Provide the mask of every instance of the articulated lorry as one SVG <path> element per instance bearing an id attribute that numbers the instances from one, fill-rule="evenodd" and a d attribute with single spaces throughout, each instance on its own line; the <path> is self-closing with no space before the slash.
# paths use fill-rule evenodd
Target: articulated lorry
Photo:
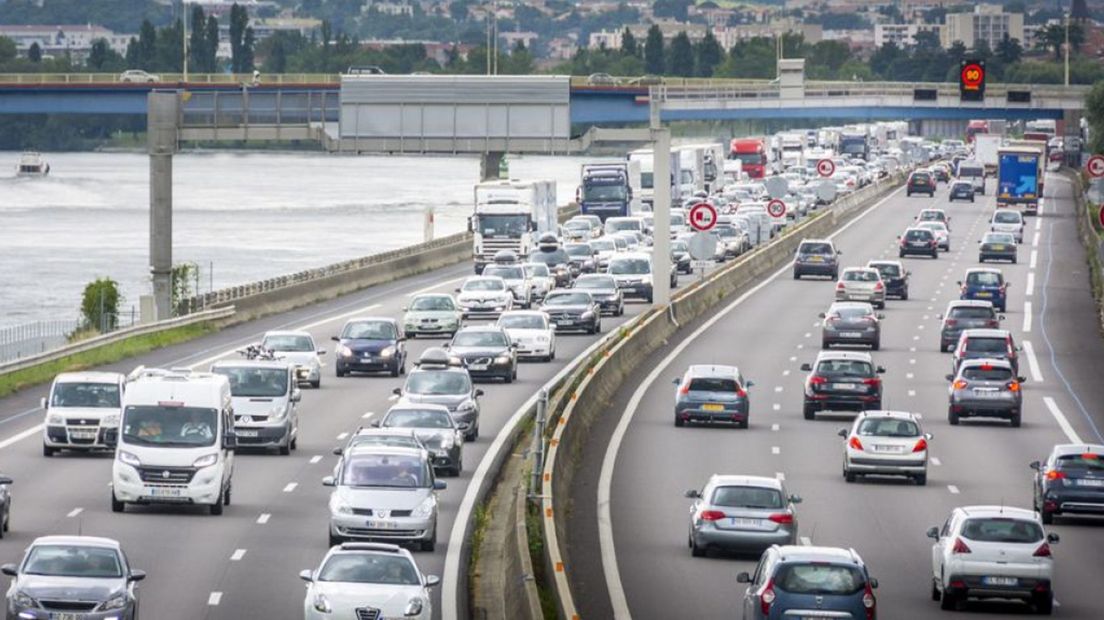
<path id="1" fill-rule="evenodd" d="M 581 182 L 578 193 L 578 203 L 583 214 L 597 216 L 604 222 L 607 218 L 628 216 L 632 214 L 633 195 L 630 170 L 631 165 L 638 165 L 628 161 L 607 163 L 585 164 L 581 165 Z"/>
<path id="2" fill-rule="evenodd" d="M 1041 148 L 1035 144 L 1002 146 L 998 151 L 997 208 L 1016 208 L 1022 210 L 1024 215 L 1037 215 L 1040 200 L 1043 194 L 1043 185 L 1045 161 L 1045 146 Z"/>
<path id="3" fill-rule="evenodd" d="M 535 240 L 542 233 L 556 231 L 558 223 L 556 192 L 556 182 L 551 180 L 522 181 L 518 180 L 497 180 L 476 184 L 474 191 L 474 213 L 471 218 L 469 228 L 473 234 L 473 251 L 476 274 L 482 273 L 484 265 L 492 262 L 496 253 L 503 250 L 513 251 L 520 257 L 526 257 L 535 247 Z"/>

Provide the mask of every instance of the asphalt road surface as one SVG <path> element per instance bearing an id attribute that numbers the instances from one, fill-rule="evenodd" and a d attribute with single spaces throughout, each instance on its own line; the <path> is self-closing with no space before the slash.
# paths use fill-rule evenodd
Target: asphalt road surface
<path id="1" fill-rule="evenodd" d="M 789 267 L 732 306 L 712 324 L 690 325 L 625 384 L 606 419 L 593 429 L 573 492 L 570 543 L 571 578 L 582 618 L 641 618 L 738 618 L 745 587 L 734 580 L 738 572 L 753 570 L 758 557 L 718 556 L 692 559 L 687 543 L 689 505 L 683 492 L 700 488 L 712 473 L 777 476 L 805 500 L 798 507 L 801 543 L 855 548 L 878 579 L 879 617 L 914 619 L 944 617 L 930 597 L 931 540 L 924 536 L 929 527 L 942 524 L 953 507 L 977 503 L 1031 507 L 1031 460 L 1044 459 L 1054 443 L 1100 442 L 1104 419 L 1095 405 L 1104 400 L 1104 383 L 1098 378 L 1104 356 L 1082 248 L 1077 239 L 1069 181 L 1050 174 L 1042 217 L 1028 219 L 1017 265 L 999 264 L 1011 286 L 1005 326 L 1026 349 L 1021 355 L 1021 375 L 1025 375 L 1023 428 L 1013 429 L 1004 422 L 969 420 L 954 428 L 947 421 L 947 380 L 952 356 L 938 351 L 939 314 L 958 294 L 957 280 L 977 262 L 977 244 L 995 204 L 992 193 L 975 203 L 948 203 L 946 184 L 931 198 L 896 193 L 834 236 L 844 266 L 861 265 L 874 258 L 897 258 L 895 239 L 922 207 L 942 207 L 952 216 L 952 251 L 937 258 L 903 258 L 912 275 L 910 301 L 889 300 L 882 325 L 882 350 L 872 355 L 885 368 L 883 407 L 919 413 L 931 440 L 928 486 L 920 487 L 886 478 L 847 484 L 841 475 L 842 441 L 835 432 L 850 425 L 851 415 L 802 419 L 803 362 L 813 362 L 820 347 L 819 313 L 833 300 L 833 283 L 826 280 L 792 281 Z M 752 381 L 750 429 L 673 426 L 673 380 L 694 363 L 735 364 Z M 1055 549 L 1055 616 L 1084 619 L 1104 617 L 1099 591 L 1104 544 L 1101 519 L 1060 519 L 1048 530 L 1062 535 Z M 612 546 L 600 544 L 596 502 L 603 459 L 613 446 L 620 446 L 609 480 Z M 1030 614 L 1025 604 L 998 602 L 967 606 L 992 618 Z M 638 403 L 621 441 L 606 442 L 634 394 Z M 694 338 L 679 352 L 675 347 L 691 333 Z M 646 380 L 655 368 L 663 368 L 649 385 Z"/>

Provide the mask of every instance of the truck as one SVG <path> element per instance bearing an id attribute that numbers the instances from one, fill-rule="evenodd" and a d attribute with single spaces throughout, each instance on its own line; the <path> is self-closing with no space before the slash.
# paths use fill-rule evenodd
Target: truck
<path id="1" fill-rule="evenodd" d="M 689 204 L 693 199 L 695 194 L 705 190 L 705 157 L 706 151 L 704 147 L 696 145 L 685 145 L 677 147 L 679 155 L 679 165 L 677 178 L 678 192 L 677 197 L 672 195 L 672 205 Z"/>
<path id="2" fill-rule="evenodd" d="M 727 183 L 725 173 L 725 165 L 724 148 L 722 144 L 718 143 L 709 143 L 704 145 L 705 150 L 704 171 L 705 191 L 712 194 L 722 192 L 724 187 Z"/>
<path id="3" fill-rule="evenodd" d="M 1037 213 L 1040 198 L 1042 194 L 1042 180 L 1044 172 L 1045 158 L 1043 151 L 1034 146 L 1003 146 L 998 151 L 997 208 L 1020 208 L 1025 215 L 1033 215 Z"/>
<path id="4" fill-rule="evenodd" d="M 974 159 L 984 167 L 987 175 L 995 175 L 997 171 L 998 161 L 998 151 L 1002 144 L 1002 138 L 1000 135 L 988 134 L 976 134 L 974 137 Z"/>
<path id="5" fill-rule="evenodd" d="M 654 153 L 652 149 L 639 149 L 630 152 L 628 158 L 630 169 L 630 186 L 634 188 L 634 207 L 644 211 L 651 211 L 654 203 Z M 670 155 L 669 169 L 672 186 L 670 195 L 673 197 L 677 195 L 677 188 L 674 183 L 675 174 L 679 166 L 679 154 L 673 149 Z M 639 175 L 639 183 L 633 181 L 634 173 Z"/>
<path id="6" fill-rule="evenodd" d="M 492 262 L 496 253 L 503 250 L 513 251 L 519 256 L 527 256 L 535 246 L 535 240 L 541 233 L 556 232 L 558 223 L 556 184 L 554 180 L 541 180 L 525 181 L 514 179 L 489 181 L 476 184 L 474 190 L 474 212 L 469 223 L 469 229 L 473 234 L 473 250 L 475 273 L 481 274 L 485 265 Z"/>
<path id="7" fill-rule="evenodd" d="M 631 215 L 632 202 L 633 198 L 630 183 L 630 168 L 628 161 L 618 162 L 581 164 L 581 182 L 577 196 L 582 214 L 598 216 L 603 222 L 610 217 L 621 217 Z"/>
<path id="8" fill-rule="evenodd" d="M 731 140 L 729 158 L 741 160 L 743 171 L 750 179 L 761 179 L 767 175 L 771 162 L 769 151 L 766 142 L 763 138 L 739 138 Z"/>
<path id="9" fill-rule="evenodd" d="M 1038 192 L 1040 200 L 1044 196 L 1045 182 L 1045 172 L 1047 165 L 1048 148 L 1047 142 L 1042 140 L 1013 139 L 1005 141 L 1005 146 L 1029 148 L 1034 150 L 1040 154 L 1041 159 L 1039 163 L 1038 182 Z"/>
<path id="10" fill-rule="evenodd" d="M 856 158 L 868 160 L 870 151 L 869 138 L 867 133 L 854 130 L 846 130 L 839 135 L 838 152 L 841 156 L 849 158 Z"/>
<path id="11" fill-rule="evenodd" d="M 794 168 L 799 168 L 804 166 L 804 152 L 807 140 L 804 134 L 788 132 L 779 135 L 780 157 L 783 168 L 787 169 Z"/>

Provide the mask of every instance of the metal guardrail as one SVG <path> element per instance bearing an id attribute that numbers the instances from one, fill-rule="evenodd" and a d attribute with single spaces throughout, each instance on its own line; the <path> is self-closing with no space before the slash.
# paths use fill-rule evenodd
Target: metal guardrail
<path id="1" fill-rule="evenodd" d="M 75 319 L 59 320 L 38 321 L 4 328 L 0 329 L 0 362 L 42 353 L 66 344 L 70 335 L 80 327 L 80 321 Z"/>

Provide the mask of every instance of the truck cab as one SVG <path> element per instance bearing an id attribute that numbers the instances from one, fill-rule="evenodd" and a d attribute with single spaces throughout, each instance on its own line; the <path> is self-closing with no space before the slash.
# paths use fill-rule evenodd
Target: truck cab
<path id="1" fill-rule="evenodd" d="M 236 439 L 230 383 L 224 375 L 178 370 L 147 369 L 127 386 L 112 469 L 111 506 L 113 512 L 124 512 L 127 504 L 165 504 L 206 506 L 214 516 L 222 514 L 224 505 L 229 505 Z"/>
<path id="2" fill-rule="evenodd" d="M 583 214 L 598 216 L 603 222 L 610 217 L 629 216 L 633 197 L 630 183 L 628 162 L 606 164 L 583 164 L 581 171 L 581 183 L 579 190 L 578 203 Z"/>
<path id="3" fill-rule="evenodd" d="M 751 139 L 732 139 L 730 146 L 730 158 L 741 160 L 742 168 L 750 179 L 760 179 L 767 175 L 769 161 L 768 152 L 764 140 L 759 138 Z"/>
<path id="4" fill-rule="evenodd" d="M 54 380 L 48 396 L 41 400 L 41 405 L 45 412 L 45 423 L 43 427 L 43 456 L 52 457 L 58 450 L 86 451 L 114 449 L 122 410 L 122 401 L 126 382 L 123 374 L 111 372 L 75 372 L 59 374 Z"/>
<path id="5" fill-rule="evenodd" d="M 474 187 L 474 212 L 469 223 L 469 229 L 473 234 L 473 249 L 475 274 L 480 274 L 498 252 L 508 250 L 519 256 L 526 256 L 534 249 L 536 236 L 542 233 L 555 231 L 558 224 L 555 180 L 523 181 L 514 179 L 482 182 Z"/>

